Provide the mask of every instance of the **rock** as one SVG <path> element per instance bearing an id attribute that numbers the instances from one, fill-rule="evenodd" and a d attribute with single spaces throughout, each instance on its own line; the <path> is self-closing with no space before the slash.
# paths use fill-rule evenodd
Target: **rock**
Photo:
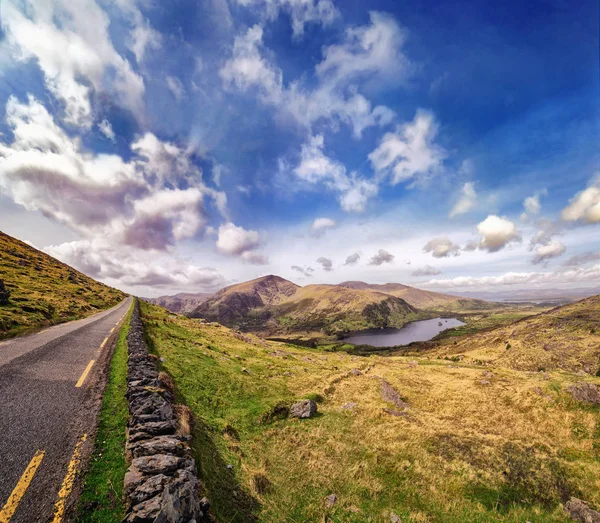
<path id="1" fill-rule="evenodd" d="M 353 410 L 357 407 L 357 403 L 353 402 L 348 402 L 344 404 L 343 404 L 341 408 L 344 410 Z"/>
<path id="2" fill-rule="evenodd" d="M 362 371 L 359 370 L 354 368 L 349 371 L 349 374 L 355 376 L 359 376 L 363 375 Z"/>
<path id="3" fill-rule="evenodd" d="M 587 502 L 584 501 L 577 498 L 572 497 L 566 504 L 564 508 L 565 512 L 575 521 L 582 523 L 600 523 L 600 512 L 592 509 Z"/>
<path id="4" fill-rule="evenodd" d="M 305 399 L 295 403 L 291 406 L 290 411 L 290 415 L 297 418 L 310 418 L 316 414 L 317 410 L 317 406 L 314 401 L 309 399 Z"/>
<path id="5" fill-rule="evenodd" d="M 580 382 L 572 385 L 567 389 L 576 400 L 594 404 L 600 404 L 600 387 L 593 384 L 584 382 Z"/>
<path id="6" fill-rule="evenodd" d="M 391 512 L 390 517 L 390 522 L 393 523 L 402 523 L 402 521 L 400 517 L 393 512 Z"/>
<path id="7" fill-rule="evenodd" d="M 141 484 L 129 495 L 130 503 L 133 505 L 137 505 L 159 494 L 161 494 L 165 486 L 168 481 L 168 477 L 162 474 L 159 474 L 151 477 Z"/>
<path id="8" fill-rule="evenodd" d="M 330 508 L 334 506 L 337 500 L 337 496 L 333 493 L 325 497 L 325 506 L 328 508 Z"/>
<path id="9" fill-rule="evenodd" d="M 149 523 L 157 521 L 161 521 L 159 518 L 161 510 L 161 496 L 157 496 L 132 507 L 130 514 L 125 518 L 124 523 Z M 166 521 L 163 518 L 162 521 Z"/>
<path id="10" fill-rule="evenodd" d="M 200 506 L 200 502 L 198 496 L 198 481 L 193 474 L 187 471 L 179 471 L 171 482 L 169 482 L 162 495 L 161 507 L 161 511 L 165 516 L 165 521 L 172 522 L 186 522 L 203 516 Z"/>
<path id="11" fill-rule="evenodd" d="M 124 479 L 124 490 L 126 494 L 127 494 L 135 490 L 138 486 L 142 484 L 146 478 L 142 473 L 142 472 L 136 469 L 132 469 L 131 467 L 126 473 Z"/>
<path id="12" fill-rule="evenodd" d="M 172 473 L 178 469 L 183 468 L 185 460 L 179 457 L 166 454 L 155 454 L 157 455 L 139 457 L 134 459 L 131 466 L 135 469 L 147 475 L 166 474 Z"/>
<path id="13" fill-rule="evenodd" d="M 483 379 L 481 381 L 480 379 L 480 384 L 485 386 L 490 385 L 490 381 Z"/>
<path id="14" fill-rule="evenodd" d="M 134 447 L 132 451 L 134 458 L 159 454 L 169 454 L 181 457 L 189 457 L 189 447 L 179 439 L 177 437 L 169 436 L 159 436 L 157 437 L 143 441 Z"/>
<path id="15" fill-rule="evenodd" d="M 241 372 L 246 374 L 250 375 L 251 373 L 247 368 L 243 367 L 241 370 Z"/>
<path id="16" fill-rule="evenodd" d="M 384 401 L 394 404 L 397 407 L 403 409 L 408 409 L 409 405 L 404 401 L 402 399 L 399 393 L 384 379 L 382 379 L 381 388 L 381 396 Z"/>

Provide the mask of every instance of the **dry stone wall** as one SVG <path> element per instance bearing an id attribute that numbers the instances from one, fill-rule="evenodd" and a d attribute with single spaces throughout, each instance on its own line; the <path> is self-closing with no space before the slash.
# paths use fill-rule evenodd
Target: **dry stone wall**
<path id="1" fill-rule="evenodd" d="M 127 439 L 127 452 L 131 459 L 131 464 L 125 476 L 124 491 L 127 503 L 126 523 L 199 523 L 208 520 L 208 499 L 199 500 L 196 466 L 189 446 L 186 441 L 190 437 L 178 435 L 178 423 L 174 408 L 174 396 L 160 379 L 155 360 L 148 352 L 144 337 L 138 302 L 136 301 L 127 338 L 128 354 L 127 397 L 130 415 Z"/>

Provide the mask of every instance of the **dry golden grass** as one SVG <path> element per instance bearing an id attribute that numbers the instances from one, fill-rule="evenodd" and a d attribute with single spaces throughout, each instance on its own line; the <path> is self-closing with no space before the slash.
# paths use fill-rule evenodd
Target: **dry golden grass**
<path id="1" fill-rule="evenodd" d="M 565 390 L 569 385 L 581 379 L 600 384 L 600 379 L 557 370 L 544 373 L 524 371 L 498 365 L 470 365 L 425 357 L 379 356 L 361 357 L 265 342 L 249 334 L 240 335 L 222 326 L 168 315 L 164 310 L 143 303 L 142 310 L 153 351 L 165 359 L 164 368 L 173 378 L 178 396 L 192 409 L 197 422 L 194 443 L 202 476 L 217 515 L 223 521 L 250 521 L 253 516 L 262 521 L 322 521 L 325 515 L 332 521 L 389 521 L 392 511 L 405 521 L 473 522 L 504 521 L 525 522 L 568 521 L 560 505 L 573 493 L 600 507 L 600 420 L 597 408 L 576 403 Z M 303 396 L 319 401 L 319 415 L 306 421 L 278 417 L 278 405 L 284 406 Z M 381 397 L 381 379 L 390 383 L 411 407 L 396 417 L 383 410 L 397 410 Z M 325 507 L 324 498 L 333 492 L 338 497 L 334 507 Z"/>

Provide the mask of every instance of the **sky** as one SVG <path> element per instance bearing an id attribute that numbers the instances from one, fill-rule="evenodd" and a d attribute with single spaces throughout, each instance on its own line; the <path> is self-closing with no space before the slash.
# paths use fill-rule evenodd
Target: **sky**
<path id="1" fill-rule="evenodd" d="M 437 291 L 503 291 L 543 288 L 597 288 L 600 281 L 600 108 L 598 5 L 596 0 L 467 1 L 309 0 L 8 0 L 0 2 L 0 228 L 103 282 L 141 296 L 207 291 L 268 274 L 277 274 L 301 285 L 359 280 L 375 283 L 397 282 Z"/>

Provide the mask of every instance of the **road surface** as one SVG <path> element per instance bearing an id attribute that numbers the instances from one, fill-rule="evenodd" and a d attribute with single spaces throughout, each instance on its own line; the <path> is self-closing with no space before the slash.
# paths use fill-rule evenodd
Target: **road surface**
<path id="1" fill-rule="evenodd" d="M 128 298 L 115 307 L 81 320 L 55 326 L 33 335 L 0 342 L 0 523 L 65 522 L 65 513 L 80 460 L 90 449 L 92 440 L 88 436 L 93 430 L 98 409 L 111 345 L 118 334 L 118 325 L 128 311 L 132 298 Z"/>

